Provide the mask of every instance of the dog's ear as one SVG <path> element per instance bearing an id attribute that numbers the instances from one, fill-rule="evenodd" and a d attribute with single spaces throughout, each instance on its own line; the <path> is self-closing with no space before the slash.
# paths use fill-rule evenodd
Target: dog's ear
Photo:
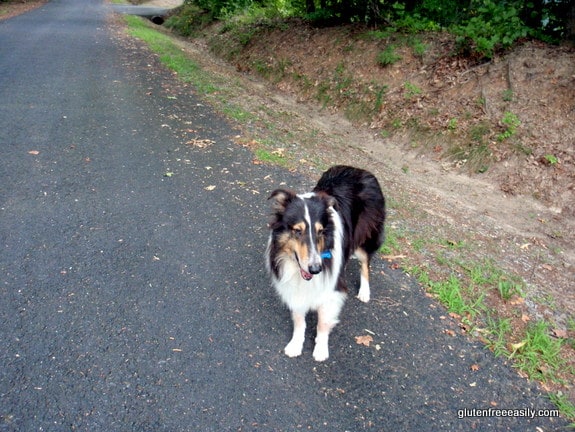
<path id="1" fill-rule="evenodd" d="M 333 196 L 327 195 L 326 198 L 326 202 L 328 206 L 328 207 L 332 207 L 336 210 L 338 210 L 338 204 L 337 200 Z"/>
<path id="2" fill-rule="evenodd" d="M 336 211 L 339 209 L 339 205 L 335 197 L 334 197 L 323 192 L 319 192 L 318 194 L 324 202 L 328 208 L 333 207 Z"/>
<path id="3" fill-rule="evenodd" d="M 297 195 L 293 192 L 288 190 L 282 189 L 275 189 L 267 200 L 272 200 L 272 210 L 276 215 L 283 214 L 287 206 Z"/>
<path id="4" fill-rule="evenodd" d="M 285 211 L 290 202 L 296 197 L 295 193 L 291 191 L 283 189 L 278 189 L 273 191 L 268 200 L 272 200 L 272 212 L 271 219 L 268 225 L 269 228 L 273 230 L 281 228 L 283 224 L 283 219 Z"/>

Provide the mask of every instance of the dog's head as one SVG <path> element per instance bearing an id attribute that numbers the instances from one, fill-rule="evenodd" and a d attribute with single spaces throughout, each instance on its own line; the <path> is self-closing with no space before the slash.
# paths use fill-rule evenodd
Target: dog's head
<path id="1" fill-rule="evenodd" d="M 312 193 L 300 195 L 288 190 L 278 189 L 271 194 L 273 216 L 269 225 L 273 233 L 277 253 L 284 255 L 288 259 L 294 259 L 299 266 L 301 275 L 305 280 L 311 280 L 314 275 L 320 273 L 323 268 L 323 259 L 328 259 L 334 243 L 333 239 L 334 227 L 331 216 L 337 201 L 331 196 L 321 193 Z"/>

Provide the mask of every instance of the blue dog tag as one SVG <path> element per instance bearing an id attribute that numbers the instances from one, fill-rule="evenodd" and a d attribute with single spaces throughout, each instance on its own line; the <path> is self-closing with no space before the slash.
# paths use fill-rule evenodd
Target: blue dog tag
<path id="1" fill-rule="evenodd" d="M 330 251 L 325 251 L 321 253 L 321 258 L 324 259 L 331 259 L 332 257 L 332 255 Z"/>

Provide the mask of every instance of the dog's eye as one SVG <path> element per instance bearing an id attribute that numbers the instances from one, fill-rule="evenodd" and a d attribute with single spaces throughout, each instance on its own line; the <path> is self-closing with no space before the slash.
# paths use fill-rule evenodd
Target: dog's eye
<path id="1" fill-rule="evenodd" d="M 324 230 L 322 229 L 318 229 L 317 231 L 317 235 L 318 237 L 322 237 L 324 233 Z"/>
<path id="2" fill-rule="evenodd" d="M 301 237 L 302 233 L 302 230 L 299 228 L 293 228 L 292 231 L 293 235 L 297 237 Z"/>

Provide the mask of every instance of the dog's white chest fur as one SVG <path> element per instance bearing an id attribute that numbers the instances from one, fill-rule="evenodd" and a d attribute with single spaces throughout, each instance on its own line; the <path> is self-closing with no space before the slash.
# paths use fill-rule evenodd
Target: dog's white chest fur
<path id="1" fill-rule="evenodd" d="M 316 311 L 321 305 L 339 298 L 344 299 L 346 294 L 336 291 L 336 287 L 341 261 L 341 252 L 332 254 L 338 262 L 334 262 L 334 271 L 325 271 L 315 276 L 309 281 L 302 278 L 299 267 L 296 261 L 286 260 L 282 268 L 282 275 L 281 279 L 274 279 L 274 286 L 278 294 L 284 303 L 293 311 L 304 314 L 311 310 Z"/>

